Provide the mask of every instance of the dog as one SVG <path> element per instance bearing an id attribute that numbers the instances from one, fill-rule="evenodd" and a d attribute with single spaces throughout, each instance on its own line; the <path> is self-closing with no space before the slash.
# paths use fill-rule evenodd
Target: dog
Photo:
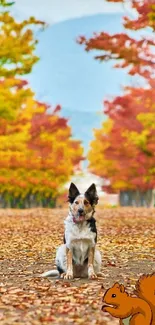
<path id="1" fill-rule="evenodd" d="M 53 270 L 46 272 L 42 274 L 43 277 L 52 276 L 58 276 L 65 279 L 82 278 L 88 277 L 90 279 L 95 279 L 100 272 L 101 266 L 101 256 L 100 251 L 96 249 L 97 237 L 96 219 L 94 218 L 95 208 L 98 202 L 98 197 L 96 188 L 95 183 L 91 185 L 84 194 L 80 194 L 79 190 L 74 183 L 70 184 L 68 199 L 69 203 L 69 213 L 65 221 L 64 243 L 57 249 L 56 258 L 56 262 L 57 270 Z"/>

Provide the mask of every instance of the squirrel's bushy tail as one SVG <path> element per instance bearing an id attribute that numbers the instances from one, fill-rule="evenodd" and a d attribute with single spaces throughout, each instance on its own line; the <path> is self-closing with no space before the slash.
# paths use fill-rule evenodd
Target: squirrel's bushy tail
<path id="1" fill-rule="evenodd" d="M 155 325 L 155 271 L 154 273 L 146 275 L 145 274 L 140 277 L 136 284 L 136 288 L 135 293 L 138 297 L 143 299 L 144 300 L 150 305 L 153 315 L 153 317 L 152 324 Z"/>

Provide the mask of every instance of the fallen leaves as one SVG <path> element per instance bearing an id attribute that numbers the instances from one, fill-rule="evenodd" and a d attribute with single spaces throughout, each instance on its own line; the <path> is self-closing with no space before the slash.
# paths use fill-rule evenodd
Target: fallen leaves
<path id="1" fill-rule="evenodd" d="M 50 210 L 46 209 L 18 210 L 0 210 L 0 234 L 1 238 L 0 245 L 0 323 L 3 325 L 12 325 L 16 324 L 31 325 L 61 324 L 107 325 L 118 324 L 118 320 L 112 318 L 101 311 L 102 300 L 103 292 L 112 285 L 116 281 L 123 283 L 130 293 L 132 292 L 136 281 L 142 273 L 150 273 L 154 270 L 155 252 L 155 214 L 154 209 L 133 209 L 123 208 L 121 209 L 108 209 L 98 210 L 97 217 L 97 221 L 99 237 L 98 246 L 102 253 L 103 259 L 102 267 L 103 277 L 92 281 L 85 279 L 74 279 L 70 281 L 61 280 L 57 279 L 51 280 L 39 277 L 42 272 L 53 268 L 55 255 L 57 246 L 62 242 L 63 236 L 63 221 L 67 214 L 67 210 Z M 100 289 L 103 283 L 104 289 Z"/>

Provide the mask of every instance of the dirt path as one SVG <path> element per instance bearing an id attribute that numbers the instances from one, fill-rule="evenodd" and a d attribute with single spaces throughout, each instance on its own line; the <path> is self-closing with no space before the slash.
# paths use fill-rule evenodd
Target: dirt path
<path id="1" fill-rule="evenodd" d="M 56 279 L 52 280 L 39 278 L 39 274 L 46 270 L 53 268 L 56 248 L 62 241 L 63 235 L 63 221 L 67 213 L 67 210 L 45 210 L 37 209 L 21 211 L 17 210 L 0 210 L 0 324 L 4 325 L 25 324 L 23 325 L 57 324 L 65 325 L 72 324 L 109 324 L 113 325 L 118 324 L 117 320 L 100 311 L 102 303 L 101 299 L 104 292 L 101 288 L 102 283 L 105 290 L 117 281 L 123 283 L 130 293 L 133 291 L 135 282 L 141 274 L 155 272 L 155 209 L 123 209 L 112 209 L 98 210 L 97 214 L 98 234 L 99 239 L 98 246 L 102 253 L 103 261 L 102 271 L 105 276 L 94 281 L 76 279 L 72 281 L 65 281 Z"/>

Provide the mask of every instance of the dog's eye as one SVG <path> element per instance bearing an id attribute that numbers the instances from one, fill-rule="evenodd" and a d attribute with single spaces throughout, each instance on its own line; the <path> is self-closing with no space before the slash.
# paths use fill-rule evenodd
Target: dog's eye
<path id="1" fill-rule="evenodd" d="M 79 202 L 77 201 L 75 201 L 75 204 L 79 204 Z"/>
<path id="2" fill-rule="evenodd" d="M 89 205 L 89 202 L 88 201 L 84 201 L 84 205 L 87 205 L 85 206 Z"/>
<path id="3" fill-rule="evenodd" d="M 116 296 L 116 294 L 112 294 L 112 298 L 115 298 Z"/>

